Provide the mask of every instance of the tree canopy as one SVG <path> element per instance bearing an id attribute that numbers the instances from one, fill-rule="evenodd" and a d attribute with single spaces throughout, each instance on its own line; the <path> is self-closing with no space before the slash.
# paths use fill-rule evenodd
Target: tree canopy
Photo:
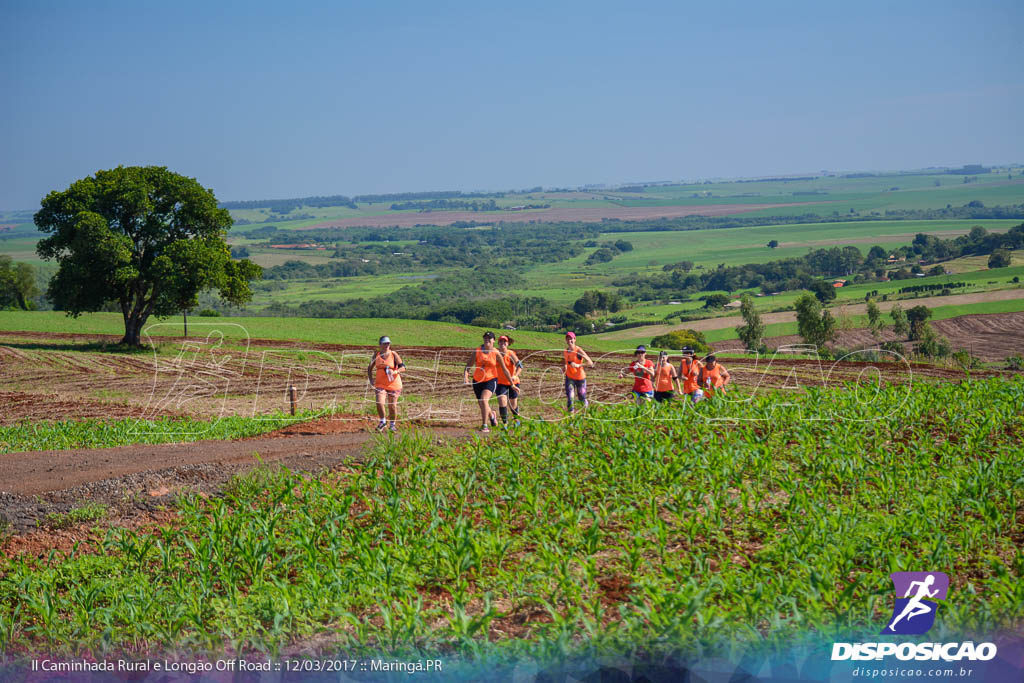
<path id="1" fill-rule="evenodd" d="M 827 342 L 832 341 L 835 337 L 835 320 L 827 310 L 822 310 L 821 305 L 817 299 L 807 293 L 800 297 L 796 303 L 798 333 L 804 339 L 805 343 L 814 345 L 817 349 L 821 350 Z"/>
<path id="2" fill-rule="evenodd" d="M 197 181 L 159 167 L 117 167 L 77 181 L 64 191 L 52 191 L 43 199 L 33 221 L 40 230 L 51 235 L 37 243 L 39 257 L 56 260 L 59 267 L 49 286 L 48 295 L 56 307 L 73 316 L 99 310 L 108 302 L 117 302 L 125 320 L 125 335 L 121 343 L 139 346 L 141 328 L 151 315 L 167 316 L 196 306 L 199 291 L 215 288 L 224 300 L 239 304 L 251 298 L 250 280 L 260 277 L 261 268 L 247 260 L 233 261 L 224 236 L 233 223 L 228 210 L 218 207 L 213 191 L 202 187 Z"/>
<path id="3" fill-rule="evenodd" d="M 0 309 L 10 306 L 16 306 L 24 310 L 31 310 L 35 304 L 30 300 L 39 293 L 35 283 L 35 272 L 31 265 L 26 263 L 15 263 L 10 256 L 0 254 Z"/>

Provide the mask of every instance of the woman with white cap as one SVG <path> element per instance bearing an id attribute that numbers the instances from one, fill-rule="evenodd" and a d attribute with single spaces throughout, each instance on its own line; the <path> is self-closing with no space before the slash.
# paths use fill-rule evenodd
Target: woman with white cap
<path id="1" fill-rule="evenodd" d="M 402 389 L 402 382 L 401 375 L 405 370 L 405 366 L 400 356 L 391 349 L 391 341 L 387 335 L 379 338 L 379 348 L 374 352 L 373 357 L 367 369 L 368 380 L 374 386 L 376 405 L 379 421 L 376 432 L 384 432 L 388 427 L 385 417 L 385 406 L 387 413 L 387 417 L 390 422 L 390 432 L 397 432 L 397 402 Z"/>
<path id="2" fill-rule="evenodd" d="M 565 376 L 564 387 L 566 399 L 567 410 L 571 415 L 574 411 L 574 397 L 580 401 L 585 409 L 588 405 L 586 376 L 585 367 L 593 367 L 594 363 L 586 353 L 576 345 L 576 334 L 572 331 L 568 331 L 565 336 L 566 348 L 563 352 L 563 372 Z"/>

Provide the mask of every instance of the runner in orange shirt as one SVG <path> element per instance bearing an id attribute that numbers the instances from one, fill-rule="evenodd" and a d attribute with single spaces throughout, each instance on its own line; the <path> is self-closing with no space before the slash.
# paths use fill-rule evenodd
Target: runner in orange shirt
<path id="1" fill-rule="evenodd" d="M 506 370 L 506 374 L 498 373 L 496 393 L 499 405 L 499 413 L 503 424 L 507 424 L 509 409 L 518 418 L 518 401 L 520 380 L 519 375 L 522 369 L 522 364 L 514 351 L 509 348 L 513 341 L 508 335 L 501 335 L 498 339 L 498 352 Z"/>
<path id="2" fill-rule="evenodd" d="M 400 356 L 391 349 L 391 340 L 386 336 L 382 336 L 379 340 L 379 348 L 374 353 L 367 371 L 368 381 L 374 386 L 377 412 L 380 419 L 375 431 L 382 432 L 388 428 L 385 418 L 385 405 L 387 410 L 387 416 L 390 421 L 390 428 L 391 432 L 397 432 L 396 422 L 397 418 L 397 402 L 402 389 L 402 382 L 401 375 L 405 370 L 405 366 Z"/>
<path id="3" fill-rule="evenodd" d="M 667 351 L 662 350 L 659 354 L 659 358 L 655 368 L 654 391 L 654 400 L 659 403 L 673 399 L 675 390 L 679 387 L 679 373 L 669 360 Z"/>
<path id="4" fill-rule="evenodd" d="M 567 403 L 567 410 L 571 415 L 574 411 L 574 394 L 582 403 L 585 409 L 588 405 L 586 394 L 586 374 L 583 366 L 593 367 L 594 363 L 584 351 L 576 346 L 576 336 L 574 332 L 570 331 L 566 333 L 566 348 L 563 352 L 563 371 L 565 375 L 564 387 Z"/>
<path id="5" fill-rule="evenodd" d="M 717 360 L 714 354 L 705 357 L 705 364 L 700 378 L 700 382 L 704 389 L 705 395 L 709 397 L 714 395 L 716 390 L 726 393 L 726 387 L 731 378 L 729 373 Z"/>
<path id="6" fill-rule="evenodd" d="M 678 373 L 682 386 L 681 393 L 686 396 L 690 396 L 692 401 L 695 403 L 703 399 L 703 392 L 700 383 L 700 374 L 704 367 L 702 363 L 694 357 L 694 349 L 685 346 L 682 350 L 683 355 Z"/>
<path id="7" fill-rule="evenodd" d="M 648 402 L 654 395 L 654 387 L 651 380 L 655 377 L 654 364 L 646 356 L 646 347 L 641 345 L 636 348 L 633 362 L 619 372 L 619 378 L 624 377 L 628 374 L 634 376 L 634 382 L 632 392 L 636 398 L 636 402 L 638 406 Z"/>
<path id="8" fill-rule="evenodd" d="M 465 368 L 464 379 L 466 384 L 470 384 L 470 370 L 473 371 L 472 384 L 480 409 L 482 423 L 480 431 L 484 433 L 489 432 L 488 421 L 492 427 L 497 425 L 497 415 L 490 409 L 489 401 L 496 391 L 498 377 L 502 376 L 511 381 L 504 364 L 500 362 L 501 358 L 494 346 L 495 335 L 489 331 L 483 334 L 483 343 L 479 348 L 475 349 Z"/>

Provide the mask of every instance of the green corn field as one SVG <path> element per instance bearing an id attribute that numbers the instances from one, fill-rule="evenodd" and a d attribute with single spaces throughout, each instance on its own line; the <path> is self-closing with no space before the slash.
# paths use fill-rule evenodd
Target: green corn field
<path id="1" fill-rule="evenodd" d="M 1024 380 L 1019 378 L 886 387 L 869 395 L 850 387 L 808 390 L 805 394 L 743 393 L 693 406 L 609 407 L 559 422 L 529 421 L 492 437 L 439 448 L 427 432 L 380 439 L 369 459 L 314 476 L 263 467 L 231 481 L 220 497 L 184 496 L 177 502 L 177 522 L 153 528 L 99 532 L 68 553 L 0 558 L 0 652 L 72 654 L 258 652 L 278 654 L 310 644 L 318 651 L 354 654 L 442 652 L 469 658 L 676 651 L 708 656 L 737 647 L 772 646 L 804 635 L 831 636 L 878 632 L 891 611 L 890 571 L 931 570 L 949 573 L 952 584 L 933 634 L 986 632 L 1019 624 L 1024 616 Z"/>

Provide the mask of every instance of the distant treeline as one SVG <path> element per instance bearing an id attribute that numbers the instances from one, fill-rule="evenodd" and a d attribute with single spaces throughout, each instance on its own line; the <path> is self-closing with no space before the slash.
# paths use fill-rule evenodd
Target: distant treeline
<path id="1" fill-rule="evenodd" d="M 772 182 L 781 182 L 804 181 L 814 180 L 818 178 L 818 176 L 808 176 L 804 177 L 775 177 L 755 179 L 736 180 L 737 183 L 749 183 Z"/>
<path id="2" fill-rule="evenodd" d="M 505 196 L 504 192 L 486 193 L 464 193 L 460 191 L 441 191 L 439 192 L 422 192 L 379 194 L 357 195 L 354 200 L 361 203 L 394 202 L 442 199 L 465 198 L 469 199 L 476 198 L 500 198 Z"/>
<path id="3" fill-rule="evenodd" d="M 501 208 L 494 199 L 483 201 L 456 199 L 437 199 L 426 201 L 409 201 L 391 204 L 390 210 L 456 210 L 461 209 L 473 211 L 497 211 Z"/>
<path id="4" fill-rule="evenodd" d="M 922 284 L 900 288 L 899 293 L 915 293 L 940 290 L 961 288 L 967 286 L 967 282 L 959 281 L 960 282 Z"/>
<path id="5" fill-rule="evenodd" d="M 388 294 L 370 298 L 358 298 L 339 302 L 311 301 L 292 306 L 276 303 L 263 310 L 260 315 L 293 317 L 348 318 L 392 318 L 417 319 L 468 324 L 486 327 L 499 327 L 509 321 L 514 321 L 518 327 L 578 326 L 583 318 L 575 313 L 539 297 L 524 297 L 507 293 L 526 284 L 522 277 L 502 269 L 479 267 L 446 275 L 417 286 L 407 286 Z"/>
<path id="6" fill-rule="evenodd" d="M 613 281 L 620 294 L 634 300 L 681 298 L 698 291 L 733 291 L 749 288 L 759 288 L 765 293 L 817 288 L 823 277 L 843 277 L 865 281 L 886 278 L 896 280 L 909 278 L 923 271 L 918 264 L 891 270 L 893 264 L 888 263 L 889 252 L 877 244 L 869 250 L 866 258 L 856 246 L 835 247 L 813 251 L 804 256 L 777 260 L 761 264 L 749 264 L 728 267 L 721 265 L 716 269 L 699 273 L 689 272 L 683 266 L 689 262 L 680 262 L 680 267 L 664 274 L 643 275 L 633 274 Z M 1024 248 L 1024 223 L 1012 228 L 1006 233 L 990 233 L 981 226 L 974 226 L 968 235 L 946 240 L 918 232 L 911 244 L 894 250 L 894 255 L 907 261 L 913 259 L 925 261 L 944 260 L 965 256 L 991 254 L 994 250 Z M 932 268 L 937 275 L 942 268 Z"/>
<path id="7" fill-rule="evenodd" d="M 341 277 L 453 267 L 495 266 L 505 269 L 522 269 L 538 263 L 558 262 L 581 254 L 584 249 L 583 241 L 597 237 L 600 227 L 594 224 L 568 225 L 534 225 L 519 223 L 501 225 L 485 231 L 449 227 L 381 229 L 381 234 L 350 229 L 334 229 L 273 232 L 272 242 L 278 244 L 340 241 L 355 242 L 354 246 L 340 243 L 333 253 L 331 262 L 314 266 L 300 261 L 292 261 L 264 270 L 264 279 L 299 279 Z M 391 241 L 416 241 L 398 246 Z"/>
<path id="8" fill-rule="evenodd" d="M 227 209 L 254 209 L 265 208 L 280 213 L 287 213 L 293 210 L 304 206 L 320 208 L 334 206 L 343 206 L 354 209 L 358 208 L 351 198 L 341 195 L 319 196 L 291 199 L 220 202 L 219 207 Z"/>

